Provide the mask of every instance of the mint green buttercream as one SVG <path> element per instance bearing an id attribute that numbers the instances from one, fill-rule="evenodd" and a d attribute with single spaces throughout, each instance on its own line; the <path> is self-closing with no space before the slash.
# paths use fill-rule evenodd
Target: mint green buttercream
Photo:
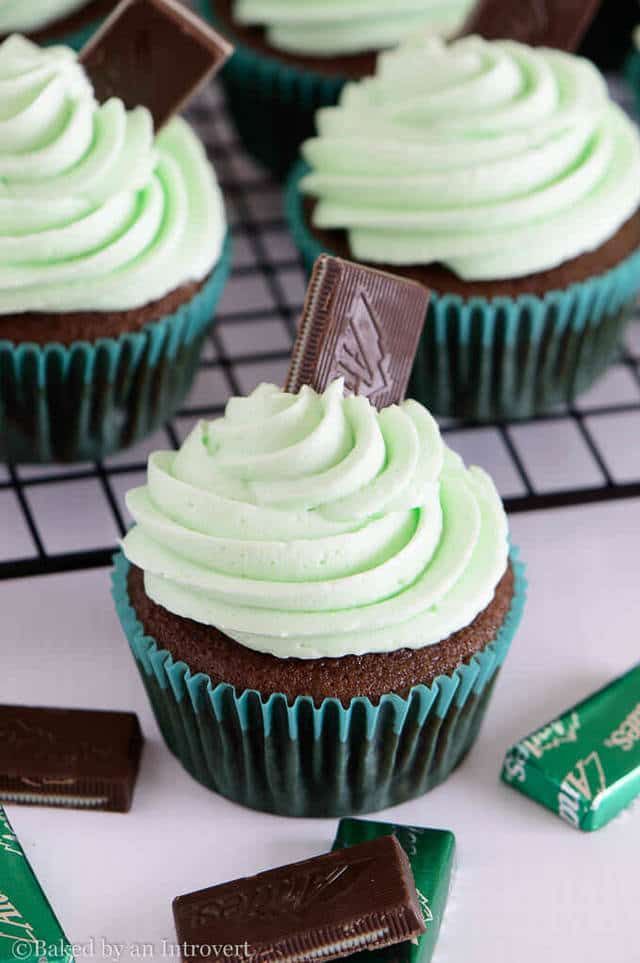
<path id="1" fill-rule="evenodd" d="M 185 283 L 202 280 L 219 260 L 226 229 L 221 194 L 203 148 L 189 126 L 180 118 L 173 119 L 154 140 L 152 119 L 145 107 L 130 111 L 115 97 L 98 106 L 87 77 L 74 52 L 67 47 L 40 48 L 16 34 L 0 45 L 0 314 L 34 311 L 129 310 L 156 300 Z"/>
<path id="2" fill-rule="evenodd" d="M 66 18 L 87 4 L 88 0 L 3 0 L 0 4 L 0 34 L 6 34 L 17 32 L 29 32 L 45 28 L 58 20 Z"/>
<path id="3" fill-rule="evenodd" d="M 448 46 L 434 36 L 381 55 L 375 77 L 345 86 L 338 106 L 317 113 L 318 136 L 305 144 L 302 151 L 313 171 L 301 182 L 304 190 L 317 198 L 313 223 L 320 228 L 346 228 L 353 256 L 359 260 L 400 264 L 441 262 L 465 280 L 513 278 L 547 270 L 600 246 L 610 239 L 640 204 L 640 134 L 623 112 L 610 100 L 603 77 L 588 61 L 559 51 L 469 37 Z"/>
<path id="4" fill-rule="evenodd" d="M 387 0 L 235 0 L 234 15 L 240 23 L 265 27 L 270 44 L 275 48 L 295 53 L 324 56 L 355 53 L 392 47 L 408 37 L 416 30 L 426 30 L 448 36 L 461 26 L 473 4 L 471 0 L 398 0 L 393 5 Z"/>
<path id="5" fill-rule="evenodd" d="M 507 523 L 501 501 L 490 479 L 478 468 L 466 469 L 461 460 L 444 446 L 435 421 L 421 405 L 412 401 L 377 412 L 364 397 L 344 397 L 341 379 L 320 395 L 305 385 L 296 396 L 263 384 L 247 398 L 231 398 L 222 419 L 198 424 L 178 453 L 158 452 L 150 456 L 147 485 L 129 492 L 126 504 L 137 523 L 122 543 L 128 560 L 144 570 L 147 595 L 172 612 L 218 628 L 246 646 L 282 657 L 315 658 L 432 645 L 468 624 L 489 604 L 508 561 Z"/>

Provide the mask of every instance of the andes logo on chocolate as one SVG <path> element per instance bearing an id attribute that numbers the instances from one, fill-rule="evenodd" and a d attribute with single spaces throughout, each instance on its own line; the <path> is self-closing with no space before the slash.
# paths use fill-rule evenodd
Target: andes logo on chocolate
<path id="1" fill-rule="evenodd" d="M 281 916 L 302 915 L 312 906 L 331 902 L 349 892 L 358 882 L 365 868 L 373 861 L 369 858 L 353 863 L 342 863 L 326 871 L 309 871 L 301 868 L 299 872 L 289 872 L 281 877 L 264 880 L 256 879 L 254 887 L 248 892 L 238 889 L 223 894 L 193 908 L 192 925 L 199 927 L 207 926 L 212 920 L 226 920 L 240 917 L 245 919 Z"/>
<path id="2" fill-rule="evenodd" d="M 61 742 L 52 731 L 36 726 L 32 726 L 19 718 L 9 718 L 0 724 L 0 747 L 11 750 L 12 756 L 28 756 L 33 761 L 43 761 L 53 764 L 66 765 L 80 763 L 87 760 L 103 760 L 109 758 L 114 754 L 109 747 L 99 747 L 87 742 L 82 742 L 72 748 Z"/>
<path id="3" fill-rule="evenodd" d="M 374 404 L 376 395 L 388 389 L 390 384 L 390 377 L 388 369 L 389 358 L 385 350 L 382 329 L 364 292 L 360 291 L 355 297 L 350 312 L 343 339 L 340 343 L 335 363 L 335 375 L 344 377 L 346 389 L 354 394 L 365 394 Z"/>

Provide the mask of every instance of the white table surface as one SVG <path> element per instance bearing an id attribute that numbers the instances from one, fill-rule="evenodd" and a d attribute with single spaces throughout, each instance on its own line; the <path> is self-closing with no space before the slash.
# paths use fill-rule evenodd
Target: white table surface
<path id="1" fill-rule="evenodd" d="M 526 613 L 475 750 L 450 780 L 429 795 L 380 814 L 398 822 L 453 829 L 458 841 L 458 869 L 434 963 L 636 963 L 640 958 L 638 927 L 638 855 L 640 851 L 640 804 L 594 835 L 574 831 L 549 812 L 499 783 L 498 774 L 504 750 L 520 737 L 638 661 L 640 610 L 637 545 L 640 528 L 640 501 L 629 501 L 513 516 L 512 534 L 529 566 L 530 592 Z M 107 570 L 100 570 L 11 581 L 0 584 L 1 702 L 132 709 L 139 714 L 147 740 L 133 810 L 126 815 L 8 806 L 7 813 L 71 940 L 79 945 L 77 958 L 108 958 L 101 941 L 122 947 L 120 959 L 137 959 L 135 944 L 151 943 L 154 958 L 163 958 L 163 940 L 175 941 L 170 901 L 176 895 L 329 850 L 337 820 L 297 820 L 266 816 L 239 807 L 195 784 L 163 745 L 112 607 Z"/>

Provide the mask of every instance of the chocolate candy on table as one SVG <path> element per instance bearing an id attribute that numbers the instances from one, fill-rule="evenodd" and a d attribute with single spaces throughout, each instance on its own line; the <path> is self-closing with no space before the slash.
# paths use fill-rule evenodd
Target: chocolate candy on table
<path id="1" fill-rule="evenodd" d="M 182 108 L 204 82 L 222 67 L 233 51 L 233 46 L 194 13 L 176 0 L 124 0 L 80 52 L 80 59 L 92 82 L 97 100 L 102 103 L 114 96 L 119 97 L 130 110 L 142 104 L 150 110 L 157 131 Z"/>
<path id="2" fill-rule="evenodd" d="M 555 812 L 573 827 L 586 831 L 599 829 L 616 816 L 640 794 L 640 664 L 633 669 L 519 742 L 507 752 L 501 778 L 509 785 Z"/>
<path id="3" fill-rule="evenodd" d="M 431 963 L 451 886 L 455 852 L 455 838 L 453 832 L 448 831 L 344 817 L 340 822 L 332 849 L 340 849 L 391 834 L 395 836 L 409 858 L 425 926 L 425 931 L 417 940 L 378 950 L 361 958 L 362 963 Z"/>
<path id="4" fill-rule="evenodd" d="M 346 390 L 354 394 L 364 394 L 378 409 L 404 400 L 418 343 L 426 317 L 429 298 L 429 291 L 418 283 L 328 255 L 321 255 L 316 261 L 308 287 L 300 325 L 284 390 L 296 393 L 306 383 L 321 393 L 335 378 L 344 377 Z"/>
<path id="5" fill-rule="evenodd" d="M 142 750 L 143 740 L 137 716 L 133 713 L 86 710 L 0 706 L 0 802 L 126 812 L 130 809 Z"/>
<path id="6" fill-rule="evenodd" d="M 461 31 L 461 35 L 478 34 L 488 40 L 509 39 L 535 46 L 547 46 L 572 52 L 577 49 L 600 5 L 602 0 L 479 0 Z"/>
<path id="7" fill-rule="evenodd" d="M 73 963 L 72 949 L 31 867 L 2 807 L 0 805 L 0 963 L 19 959 L 38 963 L 43 959 L 52 960 L 55 955 L 56 963 Z M 45 946 L 50 951 L 45 954 Z"/>
<path id="8" fill-rule="evenodd" d="M 178 941 L 184 958 L 203 956 L 200 947 L 212 948 L 210 956 L 249 959 L 254 963 L 307 963 L 311 959 L 327 961 L 346 956 L 358 950 L 373 949 L 417 938 L 425 929 L 408 858 L 395 837 L 387 836 L 366 843 L 176 898 L 173 905 Z M 233 947 L 230 955 L 222 947 Z"/>

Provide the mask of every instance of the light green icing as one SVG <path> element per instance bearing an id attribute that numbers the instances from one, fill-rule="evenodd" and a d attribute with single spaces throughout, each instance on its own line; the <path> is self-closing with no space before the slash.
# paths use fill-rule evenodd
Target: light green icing
<path id="1" fill-rule="evenodd" d="M 302 151 L 312 170 L 301 186 L 318 199 L 313 220 L 317 227 L 347 229 L 352 253 L 357 260 L 401 264 L 444 263 L 465 280 L 513 278 L 549 269 L 606 243 L 636 210 L 640 202 L 640 138 L 636 127 L 610 99 L 602 76 L 588 61 L 559 51 L 469 37 L 448 46 L 433 36 L 380 56 L 375 77 L 345 86 L 339 105 L 317 113 L 318 136 L 305 144 Z"/>
<path id="2" fill-rule="evenodd" d="M 321 56 L 349 54 L 392 47 L 409 37 L 417 30 L 427 30 L 445 36 L 451 34 L 462 25 L 473 4 L 473 0 L 397 0 L 391 5 L 388 0 L 235 0 L 234 15 L 240 23 L 265 27 L 269 43 L 275 48 L 294 53 Z"/>
<path id="3" fill-rule="evenodd" d="M 74 52 L 66 47 L 40 48 L 16 34 L 0 45 L 0 314 L 30 311 L 129 310 L 160 298 L 189 281 L 201 281 L 218 261 L 225 234 L 225 217 L 221 194 L 203 147 L 185 121 L 176 117 L 154 138 L 151 114 L 143 107 L 129 112 L 117 98 L 98 106 L 92 88 Z"/>
<path id="4" fill-rule="evenodd" d="M 245 646 L 281 657 L 320 658 L 432 645 L 470 623 L 489 603 L 508 562 L 507 522 L 500 499 L 489 477 L 477 468 L 466 469 L 460 459 L 444 446 L 435 420 L 414 400 L 377 412 L 364 397 L 344 397 L 341 379 L 320 394 L 305 386 L 296 396 L 264 383 L 248 397 L 229 400 L 223 419 L 199 423 L 177 453 L 157 452 L 149 458 L 147 485 L 128 492 L 127 505 L 137 524 L 122 542 L 127 559 L 144 570 L 146 594 L 171 612 L 219 628 Z"/>
<path id="5" fill-rule="evenodd" d="M 0 34 L 8 34 L 14 32 L 30 32 L 46 27 L 58 20 L 64 19 L 87 4 L 88 0 L 0 0 Z"/>

